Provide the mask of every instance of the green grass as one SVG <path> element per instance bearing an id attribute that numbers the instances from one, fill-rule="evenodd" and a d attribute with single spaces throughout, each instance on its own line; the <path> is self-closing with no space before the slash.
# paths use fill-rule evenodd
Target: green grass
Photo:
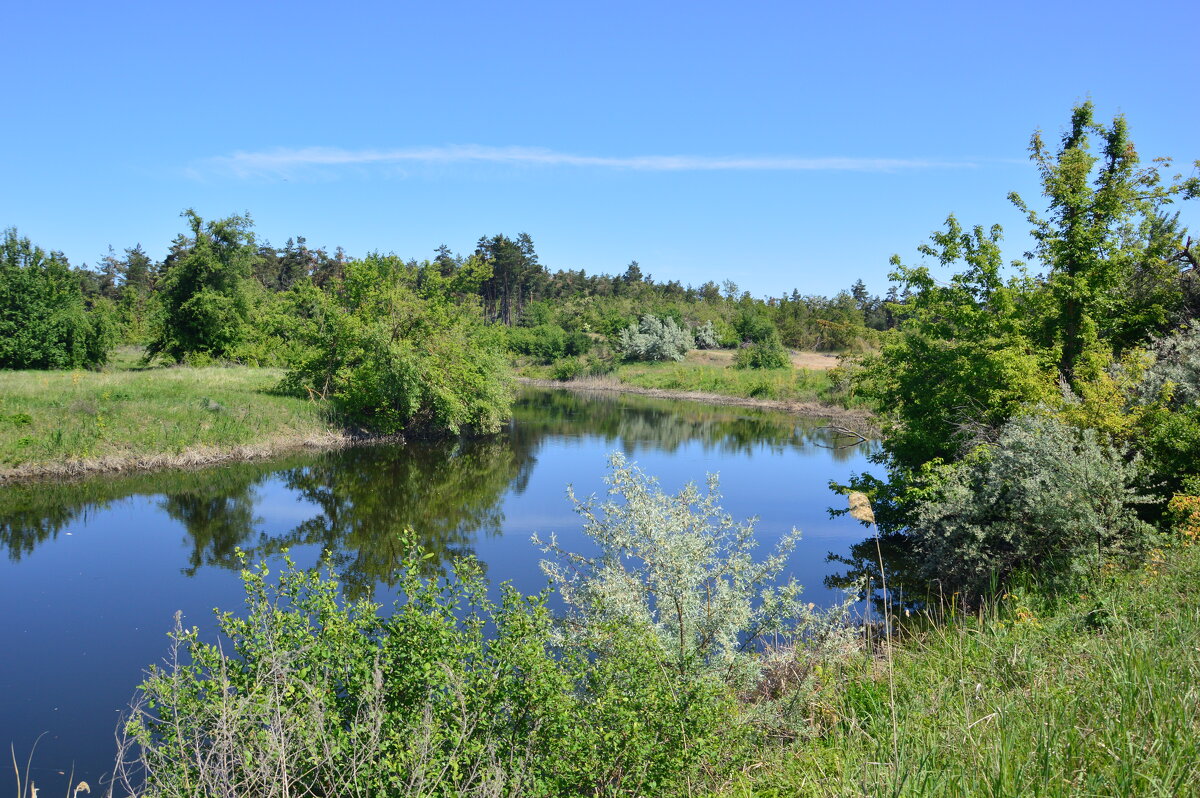
<path id="1" fill-rule="evenodd" d="M 192 367 L 139 368 L 136 353 L 123 349 L 108 370 L 100 372 L 13 371 L 0 373 L 0 469 L 110 458 L 134 458 L 197 451 L 219 451 L 251 446 L 274 446 L 326 436 L 333 432 L 321 404 L 272 393 L 283 372 L 278 369 L 241 367 Z"/>
<path id="2" fill-rule="evenodd" d="M 732 397 L 807 402 L 819 402 L 853 408 L 862 404 L 835 388 L 828 371 L 792 368 L 772 369 L 738 369 L 726 364 L 687 360 L 680 362 L 626 363 L 618 365 L 615 370 L 603 377 L 633 387 L 668 391 L 709 393 Z M 553 379 L 554 366 L 522 365 L 518 372 L 523 376 L 542 379 Z"/>
<path id="3" fill-rule="evenodd" d="M 728 791 L 735 796 L 823 796 L 827 795 L 914 796 L 1041 796 L 1114 795 L 1167 796 L 1195 794 L 1200 774 L 1200 546 L 1170 549 L 1167 556 L 1134 573 L 1110 576 L 1090 594 L 1047 606 L 1028 592 L 1006 597 L 990 611 L 929 626 L 895 648 L 896 708 L 899 728 L 894 755 L 886 662 L 877 657 L 862 660 L 828 677 L 816 715 L 820 732 L 770 756 Z"/>

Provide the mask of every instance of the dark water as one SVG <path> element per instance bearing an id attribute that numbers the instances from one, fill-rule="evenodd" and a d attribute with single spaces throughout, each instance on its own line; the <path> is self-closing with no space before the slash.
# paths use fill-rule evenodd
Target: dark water
<path id="1" fill-rule="evenodd" d="M 530 534 L 556 532 L 563 544 L 581 549 L 580 523 L 564 493 L 569 482 L 580 496 L 602 491 L 608 453 L 619 449 L 672 492 L 712 471 L 720 474 L 725 508 L 737 518 L 758 515 L 757 533 L 764 550 L 795 525 L 804 536 L 789 566 L 818 605 L 841 596 L 822 584 L 830 573 L 845 567 L 827 562 L 827 554 L 847 556 L 864 535 L 862 527 L 848 518 L 829 519 L 825 509 L 839 500 L 825 486 L 866 467 L 864 447 L 840 448 L 819 422 L 759 411 L 625 396 L 530 390 L 521 396 L 508 430 L 491 439 L 363 447 L 211 469 L 0 488 L 0 742 L 14 744 L 24 770 L 24 756 L 43 731 L 30 774 L 46 794 L 65 793 L 65 770 L 96 785 L 112 762 L 114 729 L 146 667 L 162 658 L 175 611 L 182 611 L 186 623 L 211 628 L 213 608 L 235 609 L 242 604 L 236 550 L 277 562 L 284 548 L 302 565 L 312 565 L 327 551 L 352 593 L 387 600 L 402 551 L 396 531 L 411 526 L 427 548 L 444 558 L 470 553 L 482 559 L 493 582 L 508 580 L 529 593 L 546 586 Z"/>

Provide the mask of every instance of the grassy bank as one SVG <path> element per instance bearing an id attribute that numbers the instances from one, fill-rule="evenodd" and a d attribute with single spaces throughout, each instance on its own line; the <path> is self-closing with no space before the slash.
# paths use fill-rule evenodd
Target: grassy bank
<path id="1" fill-rule="evenodd" d="M 815 714 L 821 732 L 769 757 L 728 791 L 735 796 L 909 795 L 934 796 L 1118 795 L 1169 796 L 1192 794 L 1200 780 L 1200 654 L 1200 546 L 1173 549 L 1136 572 L 1110 575 L 1091 593 L 1051 606 L 1031 593 L 1008 594 L 992 610 L 965 617 L 951 617 L 903 641 L 894 650 L 895 730 L 885 658 L 878 654 L 828 674 Z"/>
<path id="2" fill-rule="evenodd" d="M 272 453 L 292 446 L 335 443 L 343 436 L 327 420 L 322 404 L 272 393 L 283 372 L 277 369 L 244 367 L 170 368 L 140 369 L 127 351 L 108 372 L 14 371 L 0 373 L 0 481 L 29 476 L 155 466 L 200 464 L 230 457 L 245 458 Z"/>
<path id="3" fill-rule="evenodd" d="M 682 362 L 646 362 L 622 363 L 602 377 L 626 386 L 656 391 L 711 394 L 747 399 L 758 399 L 802 403 L 820 403 L 846 408 L 859 407 L 861 403 L 841 389 L 832 370 L 837 361 L 831 356 L 808 353 L 793 356 L 794 367 L 778 369 L 738 369 L 733 366 L 733 353 L 728 351 L 710 351 L 692 350 Z M 554 379 L 556 366 L 522 365 L 519 370 L 521 376 L 533 379 Z"/>

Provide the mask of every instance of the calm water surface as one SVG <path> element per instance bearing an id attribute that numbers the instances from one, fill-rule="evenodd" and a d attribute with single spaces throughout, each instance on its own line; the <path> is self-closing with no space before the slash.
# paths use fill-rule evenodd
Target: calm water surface
<path id="1" fill-rule="evenodd" d="M 14 743 L 21 762 L 42 731 L 31 775 L 43 790 L 62 793 L 66 770 L 96 786 L 112 762 L 114 729 L 145 668 L 163 657 L 174 612 L 182 611 L 186 624 L 213 628 L 212 609 L 235 609 L 242 604 L 236 550 L 277 563 L 284 548 L 302 565 L 312 565 L 327 551 L 352 593 L 389 601 L 395 568 L 403 554 L 395 532 L 407 526 L 444 559 L 471 552 L 485 564 L 491 581 L 510 580 L 523 591 L 536 592 L 546 586 L 530 534 L 555 532 L 568 547 L 586 548 L 565 487 L 572 483 L 579 496 L 602 492 L 608 454 L 619 449 L 671 492 L 712 472 L 719 473 L 725 508 L 737 518 L 758 515 L 757 533 L 765 549 L 795 525 L 804 535 L 789 567 L 819 605 L 841 596 L 822 582 L 841 567 L 826 560 L 829 553 L 845 556 L 865 532 L 849 518 L 829 519 L 826 509 L 838 500 L 826 486 L 866 467 L 866 448 L 830 448 L 839 442 L 816 421 L 767 412 L 628 396 L 529 390 L 522 394 L 507 431 L 490 439 L 357 448 L 212 469 L 0 489 L 0 744 Z"/>

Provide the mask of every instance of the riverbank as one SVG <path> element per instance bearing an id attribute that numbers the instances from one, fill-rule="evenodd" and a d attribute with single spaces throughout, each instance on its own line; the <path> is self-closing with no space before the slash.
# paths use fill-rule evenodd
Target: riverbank
<path id="1" fill-rule="evenodd" d="M 128 362 L 106 372 L 13 371 L 0 373 L 0 484 L 30 480 L 101 473 L 210 465 L 228 461 L 264 458 L 301 448 L 328 448 L 349 444 L 355 438 L 331 422 L 324 402 L 282 395 L 273 391 L 283 374 L 280 369 L 239 367 L 176 367 L 142 368 Z"/>
<path id="2" fill-rule="evenodd" d="M 1200 780 L 1200 602 L 1195 586 L 1200 578 L 1200 546 L 1184 544 L 1153 553 L 1148 563 L 1131 571 L 1109 570 L 1082 595 L 1060 596 L 1054 602 L 1037 589 L 1013 589 L 988 610 L 967 614 L 948 611 L 894 645 L 892 686 L 882 644 L 877 654 L 828 670 L 812 711 L 813 735 L 769 754 L 739 777 L 726 794 L 740 798 L 843 795 L 950 796 L 1032 796 L 1118 795 L 1169 796 L 1192 794 Z"/>
<path id="3" fill-rule="evenodd" d="M 756 408 L 780 411 L 803 417 L 829 419 L 833 424 L 844 427 L 868 438 L 878 437 L 881 433 L 873 414 L 865 408 L 849 408 L 814 400 L 756 398 L 717 392 L 649 387 L 629 383 L 613 375 L 583 377 L 565 381 L 527 377 L 517 377 L 518 383 L 532 386 L 584 392 L 610 392 L 640 395 L 656 398 L 688 400 L 710 404 Z"/>

